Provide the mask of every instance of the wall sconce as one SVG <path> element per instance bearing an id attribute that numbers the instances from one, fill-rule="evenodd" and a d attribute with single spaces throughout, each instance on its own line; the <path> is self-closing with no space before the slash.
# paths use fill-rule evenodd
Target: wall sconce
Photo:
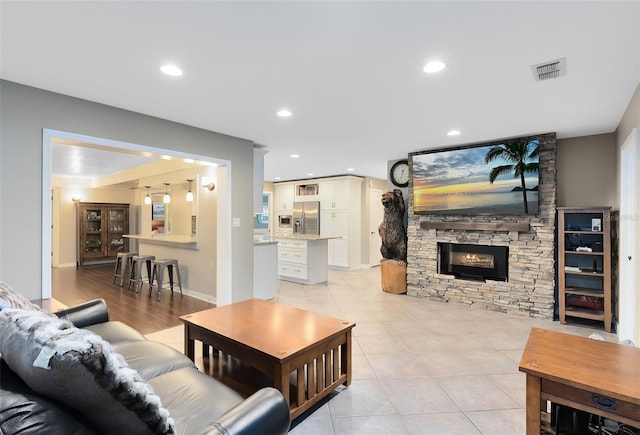
<path id="1" fill-rule="evenodd" d="M 169 187 L 170 183 L 163 183 L 165 186 L 165 193 L 163 197 L 163 203 L 168 204 L 171 202 L 171 198 L 168 192 L 168 185 Z"/>
<path id="2" fill-rule="evenodd" d="M 78 196 L 74 196 L 70 199 L 75 203 L 77 203 L 81 201 L 81 198 Z"/>
<path id="3" fill-rule="evenodd" d="M 189 202 L 193 202 L 194 197 L 191 188 L 191 184 L 193 181 L 192 179 L 188 179 L 189 186 L 188 191 L 186 195 L 186 201 Z"/>
<path id="4" fill-rule="evenodd" d="M 149 205 L 152 203 L 152 199 L 151 199 L 149 191 L 150 187 L 151 186 L 145 186 L 146 190 L 147 188 L 147 193 L 144 199 L 144 204 Z"/>
<path id="5" fill-rule="evenodd" d="M 209 177 L 203 177 L 201 181 L 202 185 L 202 187 L 206 188 L 211 191 L 212 191 L 215 189 L 215 185 L 211 180 Z"/>

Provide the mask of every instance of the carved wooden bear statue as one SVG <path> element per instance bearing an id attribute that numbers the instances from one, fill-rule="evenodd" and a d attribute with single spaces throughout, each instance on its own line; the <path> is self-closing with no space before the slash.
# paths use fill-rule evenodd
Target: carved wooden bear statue
<path id="1" fill-rule="evenodd" d="M 381 253 L 384 259 L 393 259 L 406 262 L 407 258 L 407 237 L 405 228 L 403 222 L 405 211 L 405 205 L 401 189 L 393 189 L 395 191 L 382 194 L 382 204 L 385 208 L 383 221 L 379 228 L 379 234 L 382 240 Z"/>

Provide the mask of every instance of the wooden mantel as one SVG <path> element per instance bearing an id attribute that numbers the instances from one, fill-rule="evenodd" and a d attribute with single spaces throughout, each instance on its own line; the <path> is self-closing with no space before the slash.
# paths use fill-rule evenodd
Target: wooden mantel
<path id="1" fill-rule="evenodd" d="M 434 229 L 439 230 L 478 230 L 483 231 L 526 232 L 530 231 L 530 223 L 512 223 L 490 222 L 420 222 L 420 228 L 424 230 Z"/>

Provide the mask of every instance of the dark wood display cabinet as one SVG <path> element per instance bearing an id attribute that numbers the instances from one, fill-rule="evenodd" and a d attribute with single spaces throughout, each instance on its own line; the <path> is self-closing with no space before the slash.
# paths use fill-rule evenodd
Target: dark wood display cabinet
<path id="1" fill-rule="evenodd" d="M 115 203 L 77 203 L 78 236 L 77 259 L 77 268 L 89 262 L 102 262 L 115 259 L 118 253 L 128 251 L 128 239 L 122 236 L 129 233 L 129 204 Z"/>
<path id="2" fill-rule="evenodd" d="M 566 323 L 567 317 L 572 317 L 602 321 L 607 332 L 611 332 L 612 324 L 612 236 L 611 211 L 609 207 L 578 208 L 558 207 L 558 288 L 559 318 L 561 323 Z"/>

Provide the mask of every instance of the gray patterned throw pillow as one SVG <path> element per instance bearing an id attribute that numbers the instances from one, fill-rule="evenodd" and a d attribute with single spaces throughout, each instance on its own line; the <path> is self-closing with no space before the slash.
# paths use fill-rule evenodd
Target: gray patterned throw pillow
<path id="1" fill-rule="evenodd" d="M 110 344 L 91 331 L 74 327 L 71 322 L 50 316 L 43 312 L 6 308 L 0 311 L 0 353 L 7 364 L 33 390 L 64 403 L 80 412 L 104 433 L 117 434 L 175 434 L 174 422 L 149 384 L 144 381 L 138 372 L 128 366 L 123 357 L 112 349 Z"/>

